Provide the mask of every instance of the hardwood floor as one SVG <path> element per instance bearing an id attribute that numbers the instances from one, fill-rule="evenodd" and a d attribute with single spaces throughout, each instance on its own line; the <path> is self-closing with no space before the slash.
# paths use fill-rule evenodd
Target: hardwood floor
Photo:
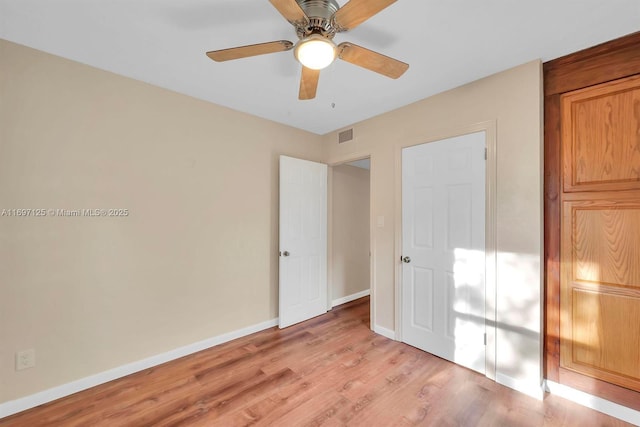
<path id="1" fill-rule="evenodd" d="M 282 426 L 394 426 L 417 425 L 452 426 L 620 426 L 629 424 L 554 396 L 549 396 L 541 402 L 497 384 L 487 378 L 404 344 L 377 335 L 369 330 L 369 298 L 363 298 L 339 307 L 324 315 L 284 330 L 270 329 L 128 376 L 1 420 L 0 426 L 221 426 L 273 425 Z"/>

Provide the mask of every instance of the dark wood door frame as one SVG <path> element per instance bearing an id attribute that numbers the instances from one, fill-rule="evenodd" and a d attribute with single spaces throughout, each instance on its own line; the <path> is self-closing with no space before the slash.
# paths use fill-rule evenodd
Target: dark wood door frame
<path id="1" fill-rule="evenodd" d="M 544 204 L 545 308 L 544 375 L 546 379 L 567 385 L 629 407 L 640 410 L 640 393 L 568 371 L 560 367 L 560 235 L 562 183 L 561 178 L 561 138 L 560 97 L 563 93 L 630 76 L 640 73 L 640 32 L 632 34 L 543 64 L 544 76 Z"/>

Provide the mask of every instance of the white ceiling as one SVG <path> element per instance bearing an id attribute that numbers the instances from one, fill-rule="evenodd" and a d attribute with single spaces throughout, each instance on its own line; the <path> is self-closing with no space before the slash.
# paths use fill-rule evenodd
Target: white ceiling
<path id="1" fill-rule="evenodd" d="M 534 59 L 548 60 L 640 30 L 640 0 L 400 0 L 351 32 L 337 34 L 336 43 L 347 40 L 409 63 L 411 68 L 399 80 L 393 80 L 338 60 L 321 74 L 317 99 L 300 102 L 297 97 L 300 68 L 291 51 L 217 64 L 205 56 L 205 51 L 276 40 L 297 40 L 292 26 L 265 0 L 0 0 L 0 37 L 15 42 L 198 98 L 316 133 L 323 134 Z"/>

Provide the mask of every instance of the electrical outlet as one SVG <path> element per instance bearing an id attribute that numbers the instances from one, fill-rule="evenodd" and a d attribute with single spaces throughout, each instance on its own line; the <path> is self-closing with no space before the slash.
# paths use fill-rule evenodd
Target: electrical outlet
<path id="1" fill-rule="evenodd" d="M 24 370 L 26 369 L 35 367 L 35 349 L 30 349 L 26 350 L 20 351 L 16 353 L 16 371 Z"/>

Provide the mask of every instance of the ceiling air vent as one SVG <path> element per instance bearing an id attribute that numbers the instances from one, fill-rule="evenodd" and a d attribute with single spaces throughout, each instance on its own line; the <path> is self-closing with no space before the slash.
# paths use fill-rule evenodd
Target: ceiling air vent
<path id="1" fill-rule="evenodd" d="M 339 132 L 338 137 L 338 143 L 340 144 L 353 140 L 353 128 Z"/>

